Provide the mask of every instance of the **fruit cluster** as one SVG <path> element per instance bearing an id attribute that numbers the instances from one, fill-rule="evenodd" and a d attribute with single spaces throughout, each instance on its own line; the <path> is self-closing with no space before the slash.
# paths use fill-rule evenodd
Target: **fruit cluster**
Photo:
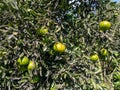
<path id="1" fill-rule="evenodd" d="M 92 54 L 90 57 L 90 60 L 95 62 L 95 61 L 99 60 L 99 58 L 98 54 L 94 53 L 96 54 Z M 108 53 L 107 49 L 102 48 L 100 52 L 100 55 L 104 57 L 108 55 Z"/>
<path id="2" fill-rule="evenodd" d="M 33 61 L 28 59 L 28 57 L 24 56 L 21 60 L 20 56 L 17 61 L 18 63 L 19 69 L 21 69 L 25 70 L 26 68 L 27 65 L 27 69 L 30 70 L 34 70 L 36 67 L 36 63 Z"/>

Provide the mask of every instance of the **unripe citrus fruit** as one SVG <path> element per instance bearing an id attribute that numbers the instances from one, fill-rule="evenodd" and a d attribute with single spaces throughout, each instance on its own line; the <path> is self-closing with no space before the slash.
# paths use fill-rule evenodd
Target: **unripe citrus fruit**
<path id="1" fill-rule="evenodd" d="M 44 26 L 42 27 L 41 28 L 37 30 L 37 34 L 40 35 L 44 35 L 48 34 L 48 28 Z"/>
<path id="2" fill-rule="evenodd" d="M 64 52 L 66 50 L 66 46 L 62 43 L 58 42 L 54 44 L 53 47 L 54 51 L 59 52 Z"/>
<path id="3" fill-rule="evenodd" d="M 107 50 L 103 48 L 102 50 L 101 48 L 101 55 L 105 56 L 109 53 L 108 52 Z"/>
<path id="4" fill-rule="evenodd" d="M 18 57 L 18 61 L 17 61 L 19 65 L 28 65 L 29 61 L 28 57 L 24 56 L 23 59 L 19 58 Z"/>
<path id="5" fill-rule="evenodd" d="M 99 58 L 100 57 L 96 54 L 92 55 L 90 57 L 91 62 L 92 61 L 97 61 Z"/>
<path id="6" fill-rule="evenodd" d="M 27 70 L 34 70 L 36 67 L 36 65 L 34 61 L 30 61 L 27 68 L 29 69 Z"/>
<path id="7" fill-rule="evenodd" d="M 101 31 L 102 29 L 104 31 L 110 29 L 111 25 L 112 24 L 108 21 L 102 21 L 99 23 L 99 27 Z"/>

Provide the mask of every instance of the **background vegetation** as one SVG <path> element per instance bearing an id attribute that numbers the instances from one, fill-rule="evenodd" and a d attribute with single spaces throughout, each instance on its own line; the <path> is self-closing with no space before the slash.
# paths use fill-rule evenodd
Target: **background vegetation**
<path id="1" fill-rule="evenodd" d="M 120 90 L 120 20 L 120 16 L 119 5 L 108 0 L 98 0 L 96 3 L 95 0 L 86 2 L 85 1 L 71 0 L 0 0 L 0 89 L 3 90 L 59 90 L 57 89 L 64 90 L 62 89 L 69 90 Z M 24 66 L 20 70 L 17 61 L 19 57 L 23 57 L 26 56 L 31 60 L 35 61 L 37 63 L 37 67 L 32 71 L 28 71 L 26 66 Z M 58 53 L 53 50 L 53 44 L 58 41 L 64 43 L 68 49 L 63 53 Z M 111 22 L 112 26 L 110 29 L 105 32 L 99 31 L 99 21 L 107 20 Z M 48 34 L 44 35 L 36 35 L 37 30 L 43 26 L 48 27 Z M 90 55 L 96 52 L 99 56 L 99 60 L 95 62 L 90 61 Z M 108 50 L 108 56 L 101 56 L 100 51 L 103 47 Z"/>

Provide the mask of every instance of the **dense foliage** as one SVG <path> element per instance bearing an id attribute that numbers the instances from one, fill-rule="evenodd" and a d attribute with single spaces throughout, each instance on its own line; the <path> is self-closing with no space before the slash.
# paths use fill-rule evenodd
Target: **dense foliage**
<path id="1" fill-rule="evenodd" d="M 94 6 L 94 2 L 84 2 L 76 0 L 75 1 L 71 0 L 1 0 L 0 3 L 0 89 L 3 90 L 56 90 L 60 89 L 61 90 L 65 89 L 70 90 L 120 90 L 120 21 L 119 23 L 120 18 L 120 14 L 119 9 L 116 4 L 111 2 L 108 0 L 98 0 Z M 109 21 L 111 25 L 110 29 L 103 31 L 99 29 L 99 23 L 104 20 Z M 57 51 L 62 50 L 62 52 L 56 52 L 54 49 L 54 44 L 57 42 L 64 43 L 62 44 L 66 46 L 60 46 L 56 47 Z M 92 55 L 97 56 L 97 59 L 91 60 Z M 43 29 L 46 30 L 39 31 Z"/>

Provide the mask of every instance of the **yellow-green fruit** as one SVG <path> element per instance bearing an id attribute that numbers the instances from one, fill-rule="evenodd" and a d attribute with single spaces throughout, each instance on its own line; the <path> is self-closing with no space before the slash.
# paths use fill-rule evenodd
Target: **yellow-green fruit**
<path id="1" fill-rule="evenodd" d="M 23 59 L 19 58 L 18 57 L 18 61 L 17 61 L 19 65 L 28 65 L 29 61 L 28 57 L 24 56 Z"/>
<path id="2" fill-rule="evenodd" d="M 21 62 L 21 58 L 18 58 L 17 63 L 20 64 Z"/>
<path id="3" fill-rule="evenodd" d="M 101 48 L 101 55 L 105 56 L 109 53 L 108 52 L 107 50 L 103 48 L 102 50 Z"/>
<path id="4" fill-rule="evenodd" d="M 36 67 L 36 65 L 34 61 L 30 61 L 27 68 L 29 69 L 27 70 L 34 70 Z"/>
<path id="5" fill-rule="evenodd" d="M 43 27 L 39 29 L 38 29 L 37 33 L 39 34 L 37 35 L 44 35 L 48 34 L 48 28 L 47 27 Z"/>
<path id="6" fill-rule="evenodd" d="M 90 56 L 90 60 L 95 61 L 97 61 L 99 58 L 100 57 L 96 54 Z"/>
<path id="7" fill-rule="evenodd" d="M 58 42 L 54 44 L 53 47 L 54 51 L 59 52 L 64 52 L 66 50 L 66 46 L 62 43 Z"/>
<path id="8" fill-rule="evenodd" d="M 111 25 L 112 24 L 108 21 L 102 21 L 99 23 L 99 27 L 101 31 L 102 29 L 104 31 L 110 29 Z"/>
<path id="9" fill-rule="evenodd" d="M 28 57 L 24 56 L 22 60 L 21 65 L 28 65 L 29 61 Z"/>

